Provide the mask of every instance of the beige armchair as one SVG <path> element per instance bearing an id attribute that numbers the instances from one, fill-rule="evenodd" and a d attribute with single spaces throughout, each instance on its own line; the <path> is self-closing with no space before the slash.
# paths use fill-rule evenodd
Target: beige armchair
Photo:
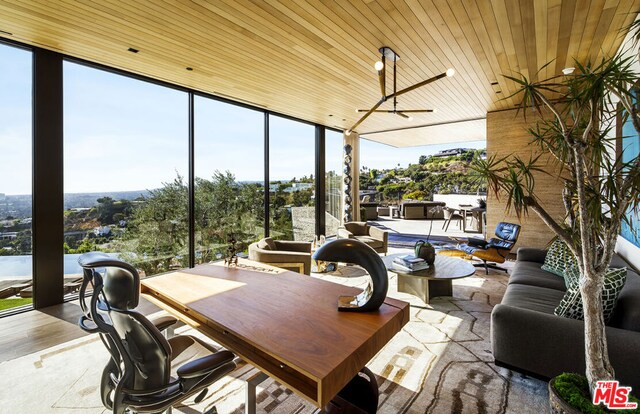
<path id="1" fill-rule="evenodd" d="M 376 252 L 385 254 L 386 256 L 388 245 L 388 232 L 367 224 L 366 222 L 349 222 L 344 225 L 345 226 L 338 229 L 338 238 L 352 238 L 363 242 L 373 248 Z"/>
<path id="2" fill-rule="evenodd" d="M 309 275 L 311 271 L 311 243 L 307 242 L 286 241 L 276 240 L 269 238 L 264 238 L 258 242 L 250 244 L 248 249 L 249 255 L 249 259 L 285 269 L 290 270 Z"/>

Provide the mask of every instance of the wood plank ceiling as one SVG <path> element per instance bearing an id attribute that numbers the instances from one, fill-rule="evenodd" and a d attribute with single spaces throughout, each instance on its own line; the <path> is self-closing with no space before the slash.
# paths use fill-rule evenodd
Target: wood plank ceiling
<path id="1" fill-rule="evenodd" d="M 529 77 L 546 63 L 553 61 L 542 73 L 542 77 L 557 74 L 575 58 L 583 62 L 615 53 L 624 37 L 619 31 L 635 19 L 640 0 L 376 0 L 363 1 L 351 0 L 215 0 L 99 0 L 0 0 L 0 36 L 250 104 L 324 125 L 347 129 L 360 118 L 355 108 L 368 108 L 381 98 L 374 65 L 380 46 L 390 46 L 401 56 L 398 66 L 398 90 L 454 67 L 458 73 L 452 78 L 446 78 L 399 97 L 399 108 L 436 108 L 436 113 L 416 114 L 411 122 L 391 114 L 373 114 L 357 129 L 360 133 L 481 118 L 489 111 L 513 108 L 514 99 L 502 99 L 514 90 L 514 86 L 500 75 L 520 72 Z M 406 146 L 416 145 L 405 131 L 401 140 L 395 139 L 393 145 Z M 371 134 L 370 139 L 384 141 L 385 134 Z M 136 54 L 128 52 L 129 47 L 140 51 Z M 386 102 L 380 109 L 391 108 Z"/>

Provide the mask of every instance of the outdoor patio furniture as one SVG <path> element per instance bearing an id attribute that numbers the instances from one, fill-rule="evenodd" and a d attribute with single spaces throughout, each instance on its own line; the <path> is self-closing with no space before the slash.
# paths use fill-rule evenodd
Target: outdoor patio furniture
<path id="1" fill-rule="evenodd" d="M 30 282 L 17 283 L 4 288 L 0 290 L 0 299 L 5 299 L 14 296 L 19 295 L 22 290 L 32 287 L 32 282 L 28 281 Z M 25 296 L 20 296 L 23 297 Z"/>
<path id="2" fill-rule="evenodd" d="M 464 227 L 463 222 L 465 219 L 464 215 L 458 210 L 447 207 L 444 207 L 443 212 L 445 221 L 443 224 L 443 228 L 446 232 L 452 220 L 456 220 L 459 229 L 462 229 Z"/>
<path id="3" fill-rule="evenodd" d="M 388 247 L 388 232 L 373 226 L 368 225 L 366 222 L 349 222 L 344 225 L 345 226 L 338 229 L 338 238 L 352 238 L 363 242 L 373 248 L 376 252 L 386 254 Z"/>
<path id="4" fill-rule="evenodd" d="M 437 201 L 406 201 L 401 204 L 401 211 L 404 219 L 440 219 L 444 218 L 444 214 L 442 210 L 442 207 L 446 206 L 446 203 Z"/>
<path id="5" fill-rule="evenodd" d="M 378 205 L 380 205 L 376 202 L 362 202 L 361 204 L 360 202 L 360 207 L 365 209 L 366 220 L 376 220 L 378 217 Z M 365 217 L 362 218 L 364 221 Z"/>
<path id="6" fill-rule="evenodd" d="M 289 270 L 295 271 L 303 274 L 310 275 L 311 269 L 311 248 L 312 244 L 309 242 L 302 242 L 278 240 L 274 240 L 270 238 L 265 238 L 257 242 L 251 244 L 248 249 L 249 255 L 249 259 Z"/>

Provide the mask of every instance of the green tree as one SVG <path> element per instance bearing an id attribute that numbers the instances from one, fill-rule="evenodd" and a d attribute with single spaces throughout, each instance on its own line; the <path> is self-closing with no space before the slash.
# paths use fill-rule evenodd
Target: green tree
<path id="1" fill-rule="evenodd" d="M 500 159 L 478 160 L 476 168 L 488 181 L 491 191 L 506 198 L 506 204 L 519 216 L 531 210 L 567 245 L 575 257 L 580 273 L 579 285 L 584 311 L 586 374 L 591 390 L 595 389 L 597 381 L 613 380 L 615 375 L 609 360 L 601 296 L 606 274 L 611 262 L 622 221 L 632 226 L 630 208 L 636 215 L 640 209 L 640 157 L 635 153 L 631 161 L 623 162 L 623 156 L 617 156 L 607 135 L 617 117 L 630 117 L 635 128 L 640 133 L 640 118 L 631 87 L 638 80 L 638 74 L 633 70 L 631 58 L 624 58 L 619 55 L 595 65 L 576 62 L 577 69 L 572 75 L 531 82 L 527 77 L 506 77 L 520 86 L 516 94 L 522 95 L 521 109 L 531 108 L 538 119 L 537 125 L 529 130 L 533 144 L 550 154 L 563 172 L 558 178 L 564 183 L 561 199 L 566 211 L 566 221 L 559 221 L 550 215 L 537 197 L 534 172 L 544 170 L 535 157 L 527 160 L 515 157 Z M 612 102 L 611 96 L 619 98 L 620 106 Z"/>

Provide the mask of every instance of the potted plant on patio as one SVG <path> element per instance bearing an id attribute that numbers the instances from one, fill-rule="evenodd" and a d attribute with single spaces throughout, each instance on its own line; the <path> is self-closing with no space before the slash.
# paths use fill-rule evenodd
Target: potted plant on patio
<path id="1" fill-rule="evenodd" d="M 623 222 L 630 224 L 630 211 L 637 215 L 640 203 L 640 159 L 635 153 L 632 160 L 624 162 L 622 156 L 615 151 L 615 142 L 608 133 L 614 131 L 617 117 L 630 117 L 636 130 L 640 132 L 640 119 L 632 88 L 639 77 L 632 68 L 633 60 L 620 54 L 596 64 L 575 62 L 576 68 L 573 74 L 555 76 L 544 80 L 531 80 L 523 76 L 505 76 L 518 85 L 518 91 L 512 95 L 522 98 L 517 113 L 526 116 L 533 112 L 537 118 L 537 124 L 529 130 L 533 145 L 550 154 L 560 167 L 560 179 L 563 184 L 562 201 L 566 211 L 565 220 L 558 220 L 550 215 L 536 195 L 535 172 L 544 172 L 537 155 L 526 159 L 515 156 L 501 158 L 477 159 L 474 164 L 474 170 L 487 181 L 489 190 L 497 196 L 506 198 L 507 209 L 514 211 L 518 217 L 532 210 L 564 242 L 576 260 L 579 273 L 579 289 L 584 311 L 584 325 L 586 376 L 590 392 L 594 391 L 598 381 L 615 380 L 615 373 L 609 361 L 601 296 L 606 274 L 614 253 L 615 244 Z"/>

